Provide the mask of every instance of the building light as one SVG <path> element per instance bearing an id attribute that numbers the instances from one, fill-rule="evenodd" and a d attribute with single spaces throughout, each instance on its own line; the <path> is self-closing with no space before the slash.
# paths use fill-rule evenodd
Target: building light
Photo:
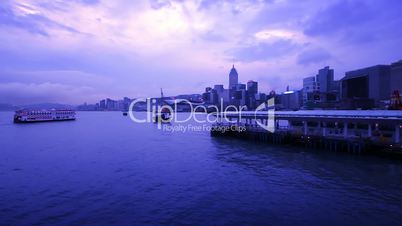
<path id="1" fill-rule="evenodd" d="M 293 91 L 285 91 L 287 92 L 283 92 L 283 94 L 293 94 L 295 92 Z"/>

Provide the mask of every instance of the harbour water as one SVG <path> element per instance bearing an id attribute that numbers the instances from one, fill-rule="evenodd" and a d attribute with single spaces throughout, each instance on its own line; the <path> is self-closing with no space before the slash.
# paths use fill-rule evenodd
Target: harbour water
<path id="1" fill-rule="evenodd" d="M 372 156 L 314 151 L 284 146 L 274 146 L 231 139 L 212 138 L 207 131 L 172 132 L 160 130 L 152 123 L 136 124 L 119 112 L 77 112 L 78 121 L 28 124 L 12 124 L 12 112 L 0 112 L 0 225 L 156 225 L 160 224 L 177 225 L 348 225 L 398 225 L 402 220 L 402 161 Z M 187 122 L 184 127 L 194 122 Z"/>

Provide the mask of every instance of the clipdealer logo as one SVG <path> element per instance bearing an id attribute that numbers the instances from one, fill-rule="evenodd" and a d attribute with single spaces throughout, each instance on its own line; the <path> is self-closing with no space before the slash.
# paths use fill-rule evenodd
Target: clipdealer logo
<path id="1" fill-rule="evenodd" d="M 248 111 L 246 106 L 225 105 L 221 98 L 219 107 L 215 105 L 206 106 L 204 105 L 197 105 L 185 99 L 180 99 L 170 100 L 168 105 L 165 100 L 163 104 L 158 104 L 155 99 L 147 98 L 140 98 L 130 103 L 128 112 L 131 120 L 136 123 L 158 123 L 158 129 L 162 129 L 170 131 L 177 131 L 181 132 L 191 130 L 201 130 L 198 128 L 208 129 L 206 130 L 217 129 L 210 126 L 194 126 L 188 125 L 186 130 L 183 125 L 178 126 L 173 124 L 182 124 L 190 122 L 200 124 L 225 124 L 231 126 L 224 129 L 226 130 L 234 128 L 233 126 L 244 119 L 253 119 L 256 125 L 265 130 L 272 133 L 275 132 L 275 99 L 273 98 L 261 104 L 253 111 Z M 188 111 L 190 114 L 184 118 L 179 118 L 177 113 L 178 106 L 179 104 L 188 106 L 189 107 Z M 146 106 L 146 117 L 139 118 L 134 114 L 136 105 Z M 176 126 L 176 128 L 170 128 L 166 125 Z M 237 128 L 236 132 L 245 130 Z M 255 117 L 250 116 L 251 112 Z M 247 112 L 247 117 L 243 114 Z"/>

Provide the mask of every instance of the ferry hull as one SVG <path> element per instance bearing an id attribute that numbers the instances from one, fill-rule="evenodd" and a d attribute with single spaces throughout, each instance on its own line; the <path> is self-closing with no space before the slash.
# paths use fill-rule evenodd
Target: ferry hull
<path id="1" fill-rule="evenodd" d="M 31 123 L 51 122 L 68 121 L 72 121 L 76 120 L 75 118 L 65 119 L 57 119 L 41 120 L 22 120 L 14 118 L 14 123 L 20 124 Z"/>

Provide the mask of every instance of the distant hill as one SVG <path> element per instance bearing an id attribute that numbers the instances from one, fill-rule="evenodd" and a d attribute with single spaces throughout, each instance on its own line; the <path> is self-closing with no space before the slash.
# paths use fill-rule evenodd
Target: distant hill
<path id="1" fill-rule="evenodd" d="M 13 111 L 17 108 L 16 107 L 10 104 L 4 104 L 0 103 L 0 111 Z"/>

